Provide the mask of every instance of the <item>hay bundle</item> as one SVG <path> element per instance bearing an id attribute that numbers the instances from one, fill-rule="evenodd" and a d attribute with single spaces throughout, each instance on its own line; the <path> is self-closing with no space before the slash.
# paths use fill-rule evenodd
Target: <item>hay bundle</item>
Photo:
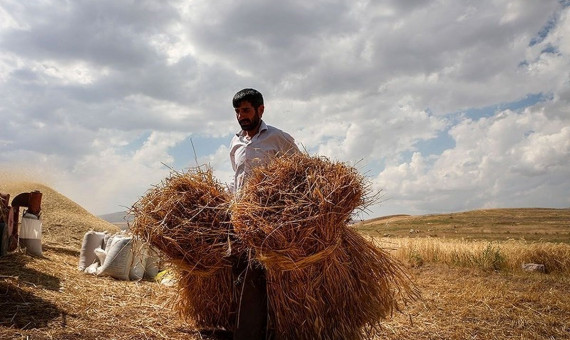
<path id="1" fill-rule="evenodd" d="M 230 227 L 229 202 L 231 197 L 213 177 L 211 169 L 204 170 L 197 168 L 184 173 L 174 171 L 163 182 L 147 192 L 131 209 L 134 219 L 131 231 L 159 249 L 172 261 L 176 262 L 180 265 L 188 265 L 188 270 L 196 274 L 200 272 L 205 274 L 225 266 L 224 257 L 229 248 L 228 238 Z"/>
<path id="2" fill-rule="evenodd" d="M 207 276 L 201 275 L 195 275 L 190 272 L 183 270 L 178 270 L 178 286 L 179 290 L 176 308 L 184 320 L 198 328 L 204 329 L 211 328 L 223 328 L 227 330 L 233 329 L 235 321 L 234 313 L 235 305 L 231 267 L 224 267 Z"/>
<path id="3" fill-rule="evenodd" d="M 231 264 L 226 256 L 232 247 L 229 234 L 230 226 L 229 204 L 231 196 L 213 176 L 211 169 L 194 168 L 184 173 L 173 171 L 168 178 L 147 192 L 139 201 L 134 204 L 130 211 L 134 216 L 133 224 L 130 229 L 133 233 L 160 250 L 179 271 L 179 293 L 178 310 L 184 317 L 194 320 L 198 327 L 229 327 L 229 311 L 231 307 Z"/>
<path id="4" fill-rule="evenodd" d="M 268 269 L 268 296 L 278 339 L 360 339 L 367 338 L 380 328 L 380 320 L 389 315 L 396 306 L 399 293 L 403 299 L 411 290 L 409 280 L 396 262 L 384 252 L 365 240 L 356 231 L 347 228 L 343 234 L 343 241 L 337 249 L 319 262 L 305 267 L 299 270 L 290 270 L 284 271 Z"/>
<path id="5" fill-rule="evenodd" d="M 246 245 L 256 250 L 258 256 L 267 264 L 271 263 L 271 267 L 277 266 L 283 269 L 297 269 L 329 255 L 340 242 L 344 227 L 355 209 L 364 205 L 367 191 L 364 179 L 355 169 L 342 163 L 334 163 L 323 157 L 312 157 L 302 154 L 297 154 L 290 157 L 278 157 L 265 167 L 258 167 L 253 171 L 241 193 L 239 202 L 232 207 L 233 216 L 232 223 L 237 234 Z"/>
<path id="6" fill-rule="evenodd" d="M 232 222 L 236 232 L 246 245 L 254 249 L 257 259 L 267 268 L 268 292 L 270 313 L 279 339 L 363 339 L 367 328 L 374 328 L 379 325 L 379 321 L 397 307 L 398 289 L 403 297 L 412 297 L 415 293 L 401 266 L 384 252 L 377 248 L 347 226 L 351 213 L 366 203 L 367 189 L 363 178 L 352 168 L 340 163 L 334 163 L 326 159 L 299 154 L 291 157 L 276 159 L 267 166 L 255 169 L 243 190 L 239 201 L 233 207 Z"/>

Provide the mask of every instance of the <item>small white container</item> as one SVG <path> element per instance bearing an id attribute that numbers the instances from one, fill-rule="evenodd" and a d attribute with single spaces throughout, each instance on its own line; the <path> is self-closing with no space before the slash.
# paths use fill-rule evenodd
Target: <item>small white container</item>
<path id="1" fill-rule="evenodd" d="M 42 236 L 42 223 L 40 219 L 35 215 L 27 213 L 23 215 L 20 232 L 19 233 L 19 243 L 21 248 L 25 248 L 27 253 L 33 255 L 38 256 L 42 256 L 42 246 L 41 242 Z"/>

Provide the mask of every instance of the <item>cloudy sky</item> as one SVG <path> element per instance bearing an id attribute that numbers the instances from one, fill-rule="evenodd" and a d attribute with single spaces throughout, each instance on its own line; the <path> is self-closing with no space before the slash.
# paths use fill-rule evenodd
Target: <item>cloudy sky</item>
<path id="1" fill-rule="evenodd" d="M 196 1 L 112 0 L 36 1 L 0 0 L 0 169 L 21 173 L 54 188 L 97 215 L 123 210 L 169 174 L 170 168 L 181 171 L 200 164 L 211 164 L 219 181 L 226 182 L 232 178 L 227 145 L 239 128 L 230 102 L 234 93 L 245 87 L 254 87 L 264 94 L 266 104 L 265 121 L 290 133 L 310 153 L 355 165 L 383 195 L 381 203 L 372 207 L 364 218 L 400 213 L 421 214 L 505 207 L 570 207 L 570 0 L 408 0 Z"/>

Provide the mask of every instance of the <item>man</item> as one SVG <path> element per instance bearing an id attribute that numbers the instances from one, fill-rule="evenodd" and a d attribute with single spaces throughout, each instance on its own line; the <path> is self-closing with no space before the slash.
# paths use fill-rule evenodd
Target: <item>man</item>
<path id="1" fill-rule="evenodd" d="M 235 173 L 233 189 L 235 193 L 238 193 L 248 175 L 253 167 L 257 166 L 264 165 L 273 157 L 299 151 L 292 137 L 288 134 L 274 127 L 268 125 L 261 119 L 264 112 L 264 104 L 262 94 L 253 89 L 244 89 L 236 93 L 233 99 L 233 105 L 238 122 L 242 130 L 232 138 L 230 149 L 230 157 L 233 169 Z"/>
<path id="2" fill-rule="evenodd" d="M 248 88 L 237 92 L 233 98 L 233 105 L 241 131 L 232 138 L 230 149 L 230 157 L 234 173 L 233 191 L 237 195 L 254 167 L 265 165 L 274 157 L 300 152 L 293 139 L 289 134 L 266 124 L 262 119 L 264 111 L 263 95 L 256 90 Z M 243 339 L 253 340 L 266 338 L 267 318 L 267 301 L 265 272 L 260 264 L 249 264 L 248 257 L 244 256 L 234 262 L 233 269 L 236 283 L 238 304 L 236 312 L 236 327 L 234 331 L 234 340 Z"/>

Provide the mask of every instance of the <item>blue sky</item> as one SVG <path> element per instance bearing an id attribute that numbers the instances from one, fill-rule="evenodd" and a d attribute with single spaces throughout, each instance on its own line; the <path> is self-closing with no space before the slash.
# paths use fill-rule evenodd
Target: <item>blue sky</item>
<path id="1" fill-rule="evenodd" d="M 403 213 L 412 214 L 438 213 L 502 207 L 570 207 L 570 6 L 568 1 L 366 0 L 254 1 L 55 1 L 29 2 L 2 0 L 0 4 L 0 113 L 3 123 L 0 138 L 0 164 L 3 174 L 47 184 L 97 215 L 127 208 L 170 173 L 169 167 L 178 170 L 209 163 L 219 181 L 228 182 L 232 176 L 227 144 L 238 128 L 231 105 L 231 96 L 242 88 L 253 87 L 264 93 L 266 104 L 265 121 L 290 133 L 311 154 L 324 156 L 353 165 L 367 176 L 374 190 L 382 191 L 383 199 L 360 218 Z"/>

